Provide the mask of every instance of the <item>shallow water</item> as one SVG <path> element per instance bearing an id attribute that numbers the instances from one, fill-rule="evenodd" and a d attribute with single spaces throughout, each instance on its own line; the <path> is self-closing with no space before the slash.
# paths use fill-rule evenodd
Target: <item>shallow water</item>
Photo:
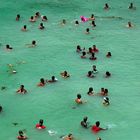
<path id="1" fill-rule="evenodd" d="M 0 115 L 0 140 L 14 140 L 18 134 L 18 130 L 24 130 L 27 136 L 32 140 L 46 140 L 44 139 L 54 140 L 61 139 L 58 137 L 71 133 L 75 136 L 76 140 L 92 140 L 99 136 L 104 140 L 110 139 L 113 140 L 123 139 L 132 140 L 138 140 L 140 136 L 138 128 L 140 124 L 139 119 L 140 114 L 139 107 L 139 81 L 140 75 L 139 71 L 140 65 L 140 61 L 139 57 L 140 51 L 139 46 L 140 26 L 139 27 L 140 20 L 139 16 L 140 10 L 140 4 L 139 0 L 133 1 L 138 10 L 128 10 L 129 1 L 125 0 L 116 3 L 116 1 L 89 0 L 80 2 L 76 0 L 69 1 L 65 0 L 47 0 L 38 1 L 29 0 L 19 1 L 15 0 L 11 1 L 5 0 L 1 0 L 0 3 L 0 30 L 0 52 L 0 86 L 7 86 L 6 90 L 0 91 L 0 103 L 3 107 L 3 111 Z M 75 52 L 76 45 L 79 44 L 87 49 L 95 43 L 99 49 L 97 56 L 97 61 L 81 60 L 80 55 Z M 103 127 L 109 127 L 109 131 L 102 131 L 95 135 L 91 131 L 81 128 L 80 122 L 84 116 L 88 116 L 91 124 L 94 124 L 98 119 Z M 87 89 L 92 86 L 97 94 L 102 86 L 109 89 L 110 106 L 106 107 L 102 106 L 102 98 L 97 96 L 91 97 L 87 96 Z M 35 23 L 29 23 L 28 18 L 38 11 L 49 18 L 48 22 L 44 23 L 46 29 L 41 32 L 38 28 L 40 20 Z M 97 26 L 93 31 L 89 24 L 90 22 L 81 24 L 75 27 L 74 21 L 82 15 L 89 17 L 92 13 L 96 15 L 96 22 Z M 47 84 L 43 89 L 36 86 L 40 78 L 49 79 L 53 74 L 58 78 L 58 82 L 54 84 Z M 92 64 L 95 64 L 99 72 L 94 79 L 88 79 L 86 76 L 87 71 L 91 70 Z M 77 93 L 81 93 L 83 99 L 88 101 L 86 105 L 77 106 L 74 101 L 76 97 Z M 40 132 L 34 128 L 39 119 L 44 119 L 44 123 L 48 128 Z M 15 92 L 22 83 L 29 92 L 25 95 L 19 95 Z M 17 70 L 17 74 L 11 74 L 7 72 L 8 68 L 7 64 L 13 64 L 15 69 Z M 71 75 L 70 79 L 63 79 L 59 74 L 66 69 Z M 111 5 L 110 11 L 104 11 L 102 7 L 106 1 Z M 103 78 L 106 69 L 112 73 L 112 77 L 108 79 Z M 37 41 L 37 47 L 33 48 L 28 48 L 28 44 L 32 43 L 32 39 Z M 126 28 L 126 25 L 129 20 L 134 24 L 134 28 L 130 29 Z M 14 49 L 11 51 L 5 51 L 5 44 L 10 44 Z M 107 51 L 111 51 L 113 55 L 111 59 L 106 59 L 105 55 Z M 28 32 L 21 32 L 21 29 L 24 24 L 27 24 Z M 19 12 L 21 16 L 21 20 L 16 23 L 15 18 Z M 67 22 L 64 27 L 59 24 L 64 17 Z M 88 26 L 91 30 L 90 35 L 83 34 Z M 48 130 L 52 130 L 58 132 L 54 135 L 50 136 Z M 111 16 L 122 17 L 122 19 L 114 18 L 110 18 Z M 16 126 L 12 123 L 18 123 Z"/>

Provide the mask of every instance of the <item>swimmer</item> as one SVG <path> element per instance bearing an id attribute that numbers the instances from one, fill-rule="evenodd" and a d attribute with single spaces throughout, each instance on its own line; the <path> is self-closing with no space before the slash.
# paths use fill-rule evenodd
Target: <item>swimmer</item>
<path id="1" fill-rule="evenodd" d="M 25 24 L 21 30 L 22 31 L 27 31 L 27 26 Z"/>
<path id="2" fill-rule="evenodd" d="M 41 16 L 42 20 L 43 21 L 47 21 L 48 20 L 47 16 Z"/>
<path id="3" fill-rule="evenodd" d="M 0 106 L 0 111 L 1 113 L 3 109 L 1 105 Z"/>
<path id="4" fill-rule="evenodd" d="M 105 3 L 104 9 L 106 10 L 110 9 L 109 5 L 107 4 L 109 3 Z"/>
<path id="5" fill-rule="evenodd" d="M 32 48 L 30 47 L 35 47 L 36 45 L 36 41 L 34 39 L 31 44 L 25 44 L 30 46 L 27 47 Z"/>
<path id="6" fill-rule="evenodd" d="M 80 16 L 80 18 L 82 22 L 86 22 L 89 21 L 89 18 L 83 17 L 85 16 Z"/>
<path id="7" fill-rule="evenodd" d="M 42 22 L 41 24 L 40 22 L 39 29 L 43 30 L 41 29 L 45 29 L 45 27 Z"/>
<path id="8" fill-rule="evenodd" d="M 90 34 L 90 33 L 89 30 L 90 32 L 89 28 L 86 28 L 86 30 L 85 34 Z"/>
<path id="9" fill-rule="evenodd" d="M 106 71 L 105 76 L 107 78 L 109 78 L 111 75 L 112 74 L 108 71 Z"/>
<path id="10" fill-rule="evenodd" d="M 87 125 L 90 123 L 87 122 L 88 118 L 87 115 L 86 118 L 85 116 L 81 122 L 81 126 L 84 128 L 88 128 L 91 127 Z"/>
<path id="11" fill-rule="evenodd" d="M 96 26 L 94 19 L 91 23 L 92 27 L 96 27 Z"/>
<path id="12" fill-rule="evenodd" d="M 106 57 L 109 58 L 112 56 L 111 53 L 112 52 L 107 52 Z"/>
<path id="13" fill-rule="evenodd" d="M 88 53 L 92 54 L 92 48 L 90 47 L 89 46 L 88 50 L 87 54 Z"/>
<path id="14" fill-rule="evenodd" d="M 38 124 L 36 124 L 36 128 L 39 129 L 45 129 L 47 127 L 43 125 L 43 120 L 41 118 Z"/>
<path id="15" fill-rule="evenodd" d="M 83 51 L 81 56 L 79 57 L 83 58 L 86 58 L 86 53 L 87 52 Z"/>
<path id="16" fill-rule="evenodd" d="M 70 77 L 70 73 L 69 75 L 67 71 L 65 71 L 59 74 L 64 78 L 66 78 Z"/>
<path id="17" fill-rule="evenodd" d="M 126 27 L 131 28 L 135 25 L 131 25 L 133 24 L 129 21 L 127 25 L 126 26 Z"/>
<path id="18" fill-rule="evenodd" d="M 75 22 L 75 25 L 79 25 L 79 21 L 77 19 Z"/>
<path id="19" fill-rule="evenodd" d="M 93 13 L 89 19 L 90 20 L 95 20 L 94 14 Z"/>
<path id="20" fill-rule="evenodd" d="M 46 82 L 53 83 L 58 81 L 56 77 L 54 75 L 53 77 L 52 75 L 51 80 L 47 80 Z"/>
<path id="21" fill-rule="evenodd" d="M 66 20 L 64 18 L 61 23 L 61 25 L 65 25 L 66 24 Z"/>
<path id="22" fill-rule="evenodd" d="M 46 83 L 43 77 L 42 79 L 41 77 L 40 82 L 37 86 L 43 87 L 43 85 L 44 87 Z"/>
<path id="23" fill-rule="evenodd" d="M 36 22 L 36 18 L 32 16 L 31 16 L 29 20 L 31 22 Z"/>
<path id="24" fill-rule="evenodd" d="M 77 45 L 76 53 L 77 51 L 78 53 L 82 51 L 81 47 L 79 46 L 81 45 Z"/>
<path id="25" fill-rule="evenodd" d="M 20 14 L 17 14 L 16 19 L 16 21 L 19 21 L 20 19 Z"/>
<path id="26" fill-rule="evenodd" d="M 93 45 L 92 47 L 92 51 L 95 53 L 99 52 L 99 51 L 96 46 L 97 45 Z"/>
<path id="27" fill-rule="evenodd" d="M 72 134 L 70 134 L 63 139 L 65 140 L 73 140 L 74 139 Z"/>
<path id="28" fill-rule="evenodd" d="M 12 50 L 14 48 L 11 47 L 9 47 L 11 46 L 7 44 L 6 46 L 6 50 Z"/>
<path id="29" fill-rule="evenodd" d="M 75 102 L 78 104 L 82 104 L 88 102 L 86 101 L 82 101 L 81 98 L 82 97 L 81 94 L 77 94 L 77 99 L 76 97 Z"/>
<path id="30" fill-rule="evenodd" d="M 21 88 L 16 91 L 18 93 L 22 93 L 23 94 L 27 93 L 27 91 L 24 87 L 24 85 L 22 85 L 19 87 Z"/>
<path id="31" fill-rule="evenodd" d="M 104 97 L 103 100 L 103 105 L 108 106 L 110 104 L 109 99 L 108 97 Z"/>
<path id="32" fill-rule="evenodd" d="M 136 10 L 136 7 L 134 7 L 133 3 L 130 3 L 129 7 L 127 8 L 134 10 Z"/>
<path id="33" fill-rule="evenodd" d="M 27 138 L 28 137 L 24 135 L 23 131 L 20 130 L 19 132 L 19 136 L 17 136 L 17 139 L 20 140 L 26 140 Z"/>
<path id="34" fill-rule="evenodd" d="M 108 96 L 108 89 L 104 89 L 104 94 L 101 96 Z"/>
<path id="35" fill-rule="evenodd" d="M 96 60 L 97 58 L 96 56 L 95 58 L 95 53 L 92 53 L 90 57 L 88 58 L 91 60 Z"/>
<path id="36" fill-rule="evenodd" d="M 93 125 L 91 129 L 92 131 L 92 132 L 96 133 L 100 131 L 101 130 L 107 130 L 107 128 L 102 128 L 98 126 L 100 126 L 100 122 L 98 121 L 94 124 L 96 125 Z"/>
<path id="37" fill-rule="evenodd" d="M 96 65 L 94 65 L 92 66 L 93 70 L 92 73 L 93 71 L 93 74 L 99 73 L 98 72 L 97 68 L 96 70 Z"/>
<path id="38" fill-rule="evenodd" d="M 94 88 L 90 87 L 88 92 L 87 93 L 90 97 L 92 95 L 93 97 L 94 94 L 93 89 Z"/>
<path id="39" fill-rule="evenodd" d="M 87 77 L 91 78 L 96 77 L 94 76 L 92 71 L 88 71 Z"/>
<path id="40" fill-rule="evenodd" d="M 40 17 L 40 13 L 38 12 L 35 13 L 35 18 L 39 18 Z"/>

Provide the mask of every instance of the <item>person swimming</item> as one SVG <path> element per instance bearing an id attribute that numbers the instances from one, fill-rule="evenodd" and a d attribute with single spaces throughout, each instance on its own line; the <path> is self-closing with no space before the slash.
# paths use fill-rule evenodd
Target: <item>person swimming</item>
<path id="1" fill-rule="evenodd" d="M 111 73 L 108 71 L 106 71 L 105 76 L 107 78 L 111 77 Z"/>
<path id="2" fill-rule="evenodd" d="M 8 66 L 9 70 L 6 72 L 10 72 L 10 74 L 16 74 L 17 72 L 12 64 L 8 64 Z"/>
<path id="3" fill-rule="evenodd" d="M 92 67 L 93 71 L 92 69 L 93 74 L 99 73 L 98 72 L 98 71 L 96 67 L 96 65 L 93 65 Z"/>
<path id="4" fill-rule="evenodd" d="M 7 50 L 12 50 L 13 48 L 9 46 L 11 45 L 7 44 L 6 47 Z"/>
<path id="5" fill-rule="evenodd" d="M 93 45 L 92 48 L 92 52 L 96 53 L 99 52 L 98 47 L 97 49 L 96 45 Z"/>
<path id="6" fill-rule="evenodd" d="M 88 71 L 87 77 L 91 78 L 96 77 L 94 76 L 92 71 Z"/>
<path id="7" fill-rule="evenodd" d="M 61 23 L 61 25 L 65 25 L 66 24 L 66 20 L 64 18 Z"/>
<path id="8" fill-rule="evenodd" d="M 27 31 L 27 27 L 28 26 L 24 25 L 21 30 L 22 31 Z"/>
<path id="9" fill-rule="evenodd" d="M 67 78 L 70 77 L 70 73 L 69 75 L 67 71 L 63 71 L 65 72 L 61 72 L 60 74 L 63 78 Z"/>
<path id="10" fill-rule="evenodd" d="M 35 18 L 39 18 L 40 16 L 40 12 L 36 12 L 35 14 Z"/>
<path id="11" fill-rule="evenodd" d="M 88 127 L 89 129 L 89 123 L 87 122 L 88 118 L 87 116 L 85 117 L 84 117 L 80 124 L 81 124 L 82 127 L 87 129 Z"/>
<path id="12" fill-rule="evenodd" d="M 92 53 L 90 57 L 88 58 L 91 60 L 96 60 L 97 58 L 96 56 L 95 58 L 95 53 Z"/>
<path id="13" fill-rule="evenodd" d="M 40 22 L 39 29 L 43 30 L 44 28 L 45 30 L 45 27 L 42 22 L 41 24 Z"/>
<path id="14" fill-rule="evenodd" d="M 31 22 L 36 22 L 36 18 L 32 16 L 31 16 L 29 20 Z"/>
<path id="15" fill-rule="evenodd" d="M 17 14 L 16 19 L 16 21 L 19 21 L 20 19 L 20 14 Z"/>
<path id="16" fill-rule="evenodd" d="M 107 52 L 106 57 L 109 58 L 112 56 L 111 52 Z"/>
<path id="17" fill-rule="evenodd" d="M 94 94 L 93 89 L 94 88 L 90 87 L 87 93 L 87 94 L 91 96 L 92 95 L 93 97 Z"/>
<path id="18" fill-rule="evenodd" d="M 133 27 L 132 23 L 129 21 L 127 25 L 126 26 L 126 27 L 131 28 Z"/>
<path id="19" fill-rule="evenodd" d="M 98 94 L 102 96 L 104 96 L 105 89 L 102 87 L 100 92 Z"/>
<path id="20" fill-rule="evenodd" d="M 43 77 L 42 79 L 41 77 L 40 82 L 37 86 L 43 87 L 43 85 L 44 87 L 46 83 Z"/>
<path id="21" fill-rule="evenodd" d="M 79 45 L 77 45 L 76 52 L 78 52 L 78 53 L 82 51 L 81 46 Z"/>
<path id="22" fill-rule="evenodd" d="M 90 34 L 90 32 L 89 28 L 86 28 L 86 30 L 85 34 Z"/>
<path id="23" fill-rule="evenodd" d="M 43 122 L 45 122 L 41 119 L 40 119 L 38 124 L 36 124 L 36 128 L 39 129 L 45 129 L 47 127 L 43 125 Z"/>
<path id="24" fill-rule="evenodd" d="M 133 3 L 130 3 L 129 7 L 128 8 L 132 10 L 136 10 L 136 7 L 134 7 Z"/>
<path id="25" fill-rule="evenodd" d="M 72 134 L 68 134 L 68 136 L 64 137 L 64 140 L 73 140 L 74 139 Z"/>
<path id="26" fill-rule="evenodd" d="M 44 21 L 48 21 L 48 20 L 47 16 L 41 16 L 43 22 Z"/>
<path id="27" fill-rule="evenodd" d="M 79 57 L 83 58 L 86 58 L 86 53 L 87 52 L 83 51 L 81 56 Z"/>
<path id="28" fill-rule="evenodd" d="M 81 104 L 86 103 L 86 101 L 82 101 L 81 98 L 82 97 L 81 94 L 77 94 L 77 99 L 76 97 L 75 101 L 77 104 Z"/>
<path id="29" fill-rule="evenodd" d="M 95 18 L 94 14 L 91 14 L 91 18 L 90 16 L 89 20 L 93 20 L 91 21 L 95 20 Z"/>
<path id="30" fill-rule="evenodd" d="M 79 21 L 77 19 L 75 22 L 75 25 L 79 25 Z"/>
<path id="31" fill-rule="evenodd" d="M 94 124 L 96 125 L 93 125 L 91 129 L 93 131 L 91 132 L 97 133 L 101 130 L 107 130 L 107 128 L 102 128 L 98 126 L 100 126 L 100 122 L 98 121 Z"/>
<path id="32" fill-rule="evenodd" d="M 47 82 L 52 83 L 57 82 L 59 80 L 54 76 L 52 76 L 50 80 L 47 80 Z"/>
<path id="33" fill-rule="evenodd" d="M 94 19 L 91 23 L 92 27 L 96 27 L 96 26 Z"/>
<path id="34" fill-rule="evenodd" d="M 27 138 L 28 137 L 24 135 L 23 131 L 20 130 L 18 133 L 19 133 L 19 137 L 18 135 L 17 138 L 19 140 L 26 140 Z"/>
<path id="35" fill-rule="evenodd" d="M 3 109 L 1 105 L 0 106 L 0 111 L 1 113 Z"/>
<path id="36" fill-rule="evenodd" d="M 109 3 L 105 3 L 104 9 L 106 10 L 110 9 L 109 5 L 107 4 Z"/>
<path id="37" fill-rule="evenodd" d="M 92 48 L 90 47 L 89 46 L 88 50 L 87 54 L 88 53 L 92 54 Z"/>
<path id="38" fill-rule="evenodd" d="M 103 100 L 103 105 L 108 106 L 110 104 L 109 99 L 108 97 L 104 97 Z"/>
<path id="39" fill-rule="evenodd" d="M 19 86 L 21 87 L 15 92 L 20 93 L 24 94 L 28 92 L 27 91 L 24 87 L 24 85 Z"/>

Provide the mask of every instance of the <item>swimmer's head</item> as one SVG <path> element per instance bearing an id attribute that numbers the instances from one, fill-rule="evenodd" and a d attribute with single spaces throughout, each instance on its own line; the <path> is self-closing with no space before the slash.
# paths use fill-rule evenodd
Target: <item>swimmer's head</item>
<path id="1" fill-rule="evenodd" d="M 44 78 L 41 78 L 40 81 L 42 84 L 45 84 L 45 82 Z"/>
<path id="2" fill-rule="evenodd" d="M 112 74 L 108 71 L 106 71 L 106 77 L 110 77 L 111 75 Z"/>
<path id="3" fill-rule="evenodd" d="M 52 76 L 52 81 L 56 80 L 55 79 L 55 76 Z"/>
<path id="4" fill-rule="evenodd" d="M 76 19 L 75 24 L 78 25 L 79 25 L 79 23 Z"/>
<path id="5" fill-rule="evenodd" d="M 38 13 L 37 11 L 35 14 L 36 17 L 39 17 L 40 15 L 39 11 Z"/>
<path id="6" fill-rule="evenodd" d="M 39 122 L 40 126 L 44 125 L 43 124 L 43 119 L 40 119 Z"/>
<path id="7" fill-rule="evenodd" d="M 89 28 L 86 28 L 86 32 L 89 33 Z"/>
<path id="8" fill-rule="evenodd" d="M 2 107 L 1 105 L 0 107 L 0 112 L 1 112 L 3 108 Z"/>
<path id="9" fill-rule="evenodd" d="M 34 39 L 32 42 L 32 45 L 36 45 L 36 41 Z"/>
<path id="10" fill-rule="evenodd" d="M 23 89 L 24 89 L 24 85 L 21 85 L 20 88 Z"/>
<path id="11" fill-rule="evenodd" d="M 81 99 L 81 94 L 77 94 L 77 98 L 80 99 Z"/>
<path id="12" fill-rule="evenodd" d="M 98 126 L 99 128 L 100 123 L 98 120 L 96 123 L 97 128 Z"/>
<path id="13" fill-rule="evenodd" d="M 19 130 L 19 135 L 22 136 L 23 136 L 23 131 Z"/>
<path id="14" fill-rule="evenodd" d="M 84 122 L 86 122 L 88 118 L 86 115 L 83 119 Z"/>

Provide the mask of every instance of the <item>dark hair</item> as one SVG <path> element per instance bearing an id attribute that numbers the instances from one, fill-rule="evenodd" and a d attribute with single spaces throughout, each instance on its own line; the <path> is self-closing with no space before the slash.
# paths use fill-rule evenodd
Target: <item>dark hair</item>
<path id="1" fill-rule="evenodd" d="M 52 81 L 55 81 L 55 76 L 52 76 Z"/>
<path id="2" fill-rule="evenodd" d="M 100 123 L 98 120 L 96 123 L 97 128 L 98 126 L 99 128 Z"/>
<path id="3" fill-rule="evenodd" d="M 77 94 L 77 98 L 80 99 L 81 98 L 81 94 Z"/>
<path id="4" fill-rule="evenodd" d="M 79 24 L 79 23 L 76 19 L 75 24 Z"/>
<path id="5" fill-rule="evenodd" d="M 92 71 L 88 71 L 88 76 L 91 76 L 92 75 Z"/>
<path id="6" fill-rule="evenodd" d="M 44 78 L 41 78 L 40 81 L 42 84 L 45 84 L 45 82 Z"/>
<path id="7" fill-rule="evenodd" d="M 20 14 L 17 14 L 17 18 L 20 18 Z"/>
<path id="8" fill-rule="evenodd" d="M 36 43 L 35 39 L 34 41 L 33 39 L 32 44 L 35 45 Z"/>
<path id="9" fill-rule="evenodd" d="M 43 124 L 43 119 L 40 119 L 39 122 L 40 126 L 44 125 Z"/>
<path id="10" fill-rule="evenodd" d="M 89 53 L 92 53 L 92 49 L 93 48 L 89 47 Z"/>
<path id="11" fill-rule="evenodd" d="M 87 116 L 83 118 L 83 121 L 86 122 L 88 118 Z"/>
<path id="12" fill-rule="evenodd" d="M 84 52 L 83 50 L 82 55 L 85 56 L 86 54 L 85 50 Z"/>
<path id="13" fill-rule="evenodd" d="M 0 107 L 0 112 L 1 112 L 3 108 L 2 107 L 1 105 Z"/>
<path id="14" fill-rule="evenodd" d="M 26 30 L 27 26 L 26 25 L 23 26 Z"/>
<path id="15" fill-rule="evenodd" d="M 89 32 L 89 28 L 86 28 L 86 31 Z"/>
<path id="16" fill-rule="evenodd" d="M 111 73 L 108 71 L 106 71 L 106 76 L 111 76 Z"/>

